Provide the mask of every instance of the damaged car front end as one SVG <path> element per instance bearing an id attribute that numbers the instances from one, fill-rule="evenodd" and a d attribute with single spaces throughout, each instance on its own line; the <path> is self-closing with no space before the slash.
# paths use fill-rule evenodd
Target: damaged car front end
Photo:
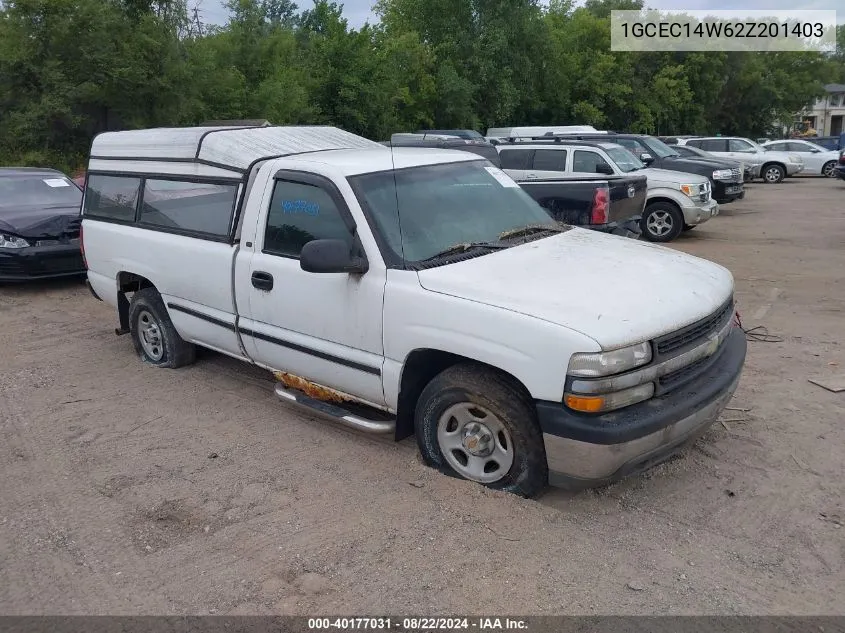
<path id="1" fill-rule="evenodd" d="M 2 168 L 0 172 L 0 282 L 18 282 L 39 279 L 85 275 L 85 268 L 80 245 L 80 209 L 82 194 L 81 189 L 59 171 L 31 168 Z"/>

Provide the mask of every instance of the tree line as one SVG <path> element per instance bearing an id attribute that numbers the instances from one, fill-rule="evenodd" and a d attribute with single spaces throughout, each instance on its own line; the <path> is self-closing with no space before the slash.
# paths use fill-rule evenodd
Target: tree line
<path id="1" fill-rule="evenodd" d="M 228 0 L 231 18 L 225 26 L 204 26 L 192 17 L 185 0 L 0 0 L 0 164 L 51 165 L 69 170 L 83 165 L 92 137 L 101 131 L 144 127 L 195 125 L 210 119 L 266 119 L 276 124 L 332 124 L 379 141 L 393 133 L 431 127 L 484 129 L 494 126 L 549 124 L 591 124 L 601 128 L 658 134 L 715 133 L 760 136 L 768 134 L 774 120 L 786 120 L 823 93 L 823 83 L 845 81 L 845 30 L 840 26 L 838 53 L 611 53 L 609 11 L 642 8 L 641 0 L 591 0 L 576 8 L 571 0 L 552 0 L 542 6 L 538 0 L 379 0 L 375 7 L 379 22 L 351 29 L 339 3 L 321 0 L 301 9 L 291 0 Z"/>

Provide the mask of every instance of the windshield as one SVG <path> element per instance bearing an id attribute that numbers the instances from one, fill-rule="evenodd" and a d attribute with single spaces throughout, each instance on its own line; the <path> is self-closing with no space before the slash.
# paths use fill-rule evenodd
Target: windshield
<path id="1" fill-rule="evenodd" d="M 53 175 L 49 174 L 27 175 L 0 176 L 0 207 L 40 206 L 45 208 L 54 207 L 69 207 L 80 206 L 83 192 L 69 180 L 60 174 Z"/>
<path id="2" fill-rule="evenodd" d="M 619 146 L 618 148 L 609 148 L 604 150 L 613 161 L 623 172 L 628 173 L 644 168 L 645 164 L 641 161 L 632 153 L 628 150 Z"/>
<path id="3" fill-rule="evenodd" d="M 409 264 L 418 263 L 459 244 L 498 242 L 503 233 L 528 226 L 543 225 L 555 230 L 559 226 L 548 213 L 503 172 L 486 161 L 465 162 L 424 166 L 362 175 L 349 178 L 360 204 L 368 212 L 371 222 L 394 258 Z"/>
<path id="4" fill-rule="evenodd" d="M 643 140 L 649 150 L 658 158 L 676 157 L 680 155 L 673 149 L 658 139 L 653 137 L 648 137 Z"/>

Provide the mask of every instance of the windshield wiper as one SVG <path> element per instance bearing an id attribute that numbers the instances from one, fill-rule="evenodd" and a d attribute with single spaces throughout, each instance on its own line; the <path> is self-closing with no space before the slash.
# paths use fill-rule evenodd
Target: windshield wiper
<path id="1" fill-rule="evenodd" d="M 500 250 L 509 248 L 508 245 L 491 242 L 470 242 L 466 243 L 460 243 L 443 250 L 438 253 L 423 260 L 420 263 L 426 262 L 456 254 L 464 253 L 472 249 L 482 248 L 492 250 Z"/>
<path id="2" fill-rule="evenodd" d="M 529 225 L 524 227 L 519 228 L 504 232 L 499 237 L 500 240 L 510 239 L 527 236 L 535 233 L 546 232 L 554 232 L 558 233 L 563 232 L 564 229 L 559 227 L 547 225 Z"/>

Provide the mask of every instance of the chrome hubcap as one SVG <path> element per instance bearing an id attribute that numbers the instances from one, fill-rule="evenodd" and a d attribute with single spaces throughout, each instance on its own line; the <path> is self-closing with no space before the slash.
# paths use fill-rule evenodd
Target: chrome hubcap
<path id="1" fill-rule="evenodd" d="M 766 171 L 766 180 L 770 182 L 776 183 L 780 178 L 780 171 L 775 168 L 771 168 Z"/>
<path id="2" fill-rule="evenodd" d="M 647 223 L 648 232 L 656 236 L 662 236 L 668 233 L 672 230 L 674 222 L 670 213 L 666 211 L 657 211 L 652 213 L 648 216 Z"/>
<path id="3" fill-rule="evenodd" d="M 161 360 L 164 354 L 163 342 L 160 327 L 158 323 L 149 311 L 144 310 L 139 313 L 138 320 L 138 330 L 140 343 L 144 351 L 152 360 L 157 362 Z"/>
<path id="4" fill-rule="evenodd" d="M 511 469 L 514 459 L 514 449 L 509 433 L 498 417 L 486 408 L 468 402 L 454 405 L 445 411 L 438 420 L 437 435 L 438 443 L 442 453 L 449 464 L 458 474 L 467 479 L 481 483 L 493 483 L 503 478 Z"/>
<path id="5" fill-rule="evenodd" d="M 830 177 L 834 176 L 835 167 L 835 163 L 830 163 L 824 166 L 823 175 L 827 176 L 825 177 Z"/>

